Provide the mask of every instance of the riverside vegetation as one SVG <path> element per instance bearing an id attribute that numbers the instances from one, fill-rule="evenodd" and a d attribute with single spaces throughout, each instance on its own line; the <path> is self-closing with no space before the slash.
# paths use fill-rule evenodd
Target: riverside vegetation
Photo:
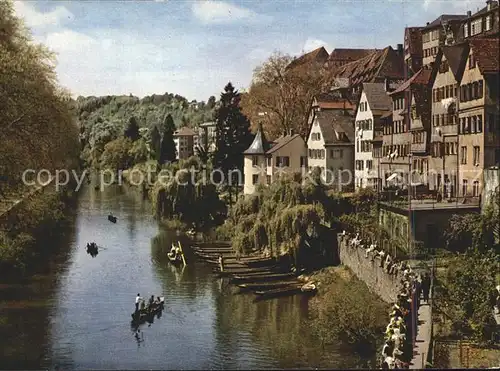
<path id="1" fill-rule="evenodd" d="M 13 2 L 5 0 L 0 0 L 0 22 L 2 29 L 0 40 L 0 131 L 0 199 L 14 200 L 22 198 L 28 191 L 21 179 L 24 169 L 46 169 L 50 171 L 57 169 L 78 169 L 79 148 L 78 143 L 78 131 L 71 113 L 69 94 L 58 86 L 54 66 L 54 55 L 43 46 L 32 42 L 31 36 L 21 20 L 14 15 Z M 31 272 L 38 257 L 50 250 L 50 244 L 42 244 L 42 239 L 53 237 L 54 228 L 64 220 L 62 211 L 67 200 L 66 193 L 46 195 L 43 199 L 34 199 L 22 204 L 16 210 L 16 220 L 0 232 L 0 267 L 3 277 Z"/>

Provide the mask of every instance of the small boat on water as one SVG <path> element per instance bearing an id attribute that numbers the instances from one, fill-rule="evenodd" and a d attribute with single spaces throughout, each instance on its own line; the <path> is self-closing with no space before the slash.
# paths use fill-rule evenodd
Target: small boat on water
<path id="1" fill-rule="evenodd" d="M 160 297 L 160 303 L 158 304 L 153 304 L 150 308 L 149 306 L 144 309 L 135 312 L 131 315 L 133 323 L 138 324 L 145 322 L 145 321 L 153 319 L 155 315 L 156 315 L 163 311 L 164 307 L 164 297 Z"/>
<path id="2" fill-rule="evenodd" d="M 280 274 L 276 274 L 254 275 L 247 275 L 243 276 L 235 275 L 231 278 L 231 283 L 242 283 L 263 282 L 276 281 L 280 281 L 288 279 L 292 279 L 296 277 L 293 273 L 284 273 Z"/>
<path id="3" fill-rule="evenodd" d="M 108 220 L 113 223 L 116 223 L 117 222 L 117 218 L 111 214 L 108 215 Z"/>
<path id="4" fill-rule="evenodd" d="M 169 261 L 173 264 L 177 265 L 182 263 L 186 266 L 186 263 L 181 243 L 179 241 L 176 247 L 174 243 L 172 243 L 171 248 L 171 249 L 167 254 Z"/>
<path id="5" fill-rule="evenodd" d="M 262 290 L 260 291 L 278 289 L 294 286 L 293 287 L 300 285 L 295 281 L 275 281 L 273 282 L 251 283 L 238 284 L 240 291 L 246 291 L 255 290 L 255 291 Z"/>
<path id="6" fill-rule="evenodd" d="M 316 291 L 316 286 L 313 284 L 305 284 L 307 285 L 302 285 L 286 287 L 263 291 L 256 291 L 255 293 L 257 296 L 257 300 L 273 298 L 282 296 L 286 296 L 298 294 L 314 294 Z"/>
<path id="7" fill-rule="evenodd" d="M 97 256 L 98 254 L 98 245 L 94 242 L 90 242 L 92 243 L 87 243 L 86 249 L 87 253 L 93 257 Z"/>

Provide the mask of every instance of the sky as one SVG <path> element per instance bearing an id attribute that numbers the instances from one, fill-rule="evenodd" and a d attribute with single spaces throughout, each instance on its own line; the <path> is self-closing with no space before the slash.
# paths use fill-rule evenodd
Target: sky
<path id="1" fill-rule="evenodd" d="M 43 43 L 56 53 L 59 82 L 75 96 L 132 94 L 140 97 L 168 92 L 185 96 L 189 100 L 206 100 L 212 95 L 218 97 L 229 80 L 240 92 L 249 87 L 254 69 L 277 51 L 295 56 L 322 46 L 330 52 L 335 48 L 382 48 L 403 43 L 404 27 L 425 25 L 443 14 L 465 14 L 469 9 L 473 12 L 485 6 L 485 0 L 302 0 L 239 0 L 225 1 L 203 0 L 124 0 L 26 1 L 15 1 L 16 14 L 24 19 L 26 25 L 31 29 L 35 41 Z"/>

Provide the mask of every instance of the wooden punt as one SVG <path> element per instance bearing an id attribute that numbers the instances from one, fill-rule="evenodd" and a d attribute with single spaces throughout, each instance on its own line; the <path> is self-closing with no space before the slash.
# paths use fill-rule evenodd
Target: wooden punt
<path id="1" fill-rule="evenodd" d="M 293 280 L 291 281 L 278 281 L 270 282 L 254 283 L 250 283 L 238 284 L 237 286 L 239 287 L 240 291 L 259 290 L 269 290 L 288 287 L 292 286 L 294 287 L 299 284 L 297 281 Z"/>
<path id="2" fill-rule="evenodd" d="M 316 292 L 316 288 L 313 284 L 312 287 L 306 287 L 302 285 L 298 285 L 294 287 L 292 285 L 291 287 L 279 288 L 271 290 L 261 291 L 256 291 L 255 293 L 257 296 L 256 300 L 268 299 L 282 296 L 286 296 L 300 294 L 312 294 Z"/>
<path id="3" fill-rule="evenodd" d="M 287 274 L 275 274 L 255 276 L 243 276 L 235 275 L 232 277 L 230 282 L 235 283 L 255 283 L 260 282 L 277 281 L 296 278 L 296 277 L 292 272 Z"/>

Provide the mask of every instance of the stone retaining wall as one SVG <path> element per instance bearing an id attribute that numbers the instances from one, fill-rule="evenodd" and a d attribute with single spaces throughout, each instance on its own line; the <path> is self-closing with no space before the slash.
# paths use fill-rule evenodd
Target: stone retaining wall
<path id="1" fill-rule="evenodd" d="M 378 257 L 373 258 L 373 253 L 368 255 L 368 258 L 365 257 L 365 249 L 360 247 L 349 246 L 347 237 L 343 238 L 340 234 L 337 236 L 338 242 L 338 249 L 340 261 L 343 265 L 347 266 L 355 275 L 367 285 L 369 289 L 387 303 L 394 303 L 397 299 L 397 294 L 401 291 L 400 278 L 396 275 L 389 275 L 381 266 L 381 259 Z"/>

